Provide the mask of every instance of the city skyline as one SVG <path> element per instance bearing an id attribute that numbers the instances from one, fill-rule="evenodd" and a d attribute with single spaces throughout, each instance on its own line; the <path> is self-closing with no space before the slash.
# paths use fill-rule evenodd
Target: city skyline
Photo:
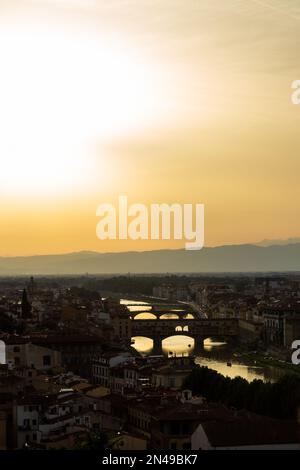
<path id="1" fill-rule="evenodd" d="M 291 103 L 292 83 L 300 78 L 298 52 L 295 45 L 299 36 L 300 7 L 292 0 L 287 7 L 283 1 L 227 1 L 126 1 L 4 1 L 0 4 L 0 97 L 1 101 L 0 120 L 2 135 L 0 140 L 1 256 L 11 256 L 75 252 L 84 250 L 111 252 L 183 248 L 184 241 L 100 240 L 96 237 L 96 209 L 100 203 L 115 203 L 121 194 L 127 195 L 130 203 L 205 204 L 205 246 L 213 246 L 259 242 L 264 239 L 286 239 L 300 236 L 299 207 L 299 129 L 300 107 Z"/>

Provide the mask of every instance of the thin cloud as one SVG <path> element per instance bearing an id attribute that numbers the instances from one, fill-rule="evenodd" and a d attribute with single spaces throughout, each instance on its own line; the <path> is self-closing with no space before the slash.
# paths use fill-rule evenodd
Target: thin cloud
<path id="1" fill-rule="evenodd" d="M 284 15 L 292 19 L 300 20 L 300 16 L 298 16 L 290 12 L 285 10 L 285 9 L 275 5 L 271 5 L 268 3 L 264 1 L 260 0 L 251 0 L 252 2 L 263 7 L 271 10 L 280 14 L 280 15 Z"/>
<path id="2" fill-rule="evenodd" d="M 34 2 L 32 3 L 47 4 L 51 4 L 76 7 L 76 6 L 81 7 L 88 7 L 88 8 L 97 6 L 97 1 L 95 0 L 31 0 Z"/>

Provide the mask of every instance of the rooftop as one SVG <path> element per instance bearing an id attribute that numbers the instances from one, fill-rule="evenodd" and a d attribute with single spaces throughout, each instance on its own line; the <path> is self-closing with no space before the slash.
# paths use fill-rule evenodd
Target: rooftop
<path id="1" fill-rule="evenodd" d="M 234 446 L 282 444 L 300 443 L 300 426 L 295 422 L 289 421 L 277 420 L 249 413 L 245 413 L 244 415 L 240 414 L 236 419 L 221 422 L 213 421 L 204 423 L 203 427 L 210 443 L 214 447 Z"/>

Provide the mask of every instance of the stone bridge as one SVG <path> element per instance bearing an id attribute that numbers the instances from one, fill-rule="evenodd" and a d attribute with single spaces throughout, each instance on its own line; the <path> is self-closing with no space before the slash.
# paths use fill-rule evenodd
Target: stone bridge
<path id="1" fill-rule="evenodd" d="M 238 319 L 225 318 L 223 319 L 192 319 L 188 320 L 180 319 L 170 319 L 164 320 L 160 319 L 156 320 L 132 320 L 132 326 L 131 331 L 132 337 L 137 336 L 147 337 L 153 340 L 153 350 L 154 354 L 160 354 L 162 350 L 162 341 L 170 336 L 183 335 L 190 337 L 194 339 L 194 351 L 200 351 L 203 347 L 203 343 L 206 338 L 211 337 L 218 337 L 223 338 L 234 337 L 238 335 Z"/>
<path id="2" fill-rule="evenodd" d="M 179 318 L 181 318 L 187 315 L 187 314 L 191 314 L 193 315 L 192 309 L 180 309 L 178 308 L 176 312 L 176 310 L 152 308 L 150 311 L 150 309 L 146 311 L 145 310 L 137 311 L 132 311 L 130 312 L 130 316 L 133 320 L 134 319 L 140 314 L 151 314 L 155 316 L 158 319 L 165 315 L 175 315 Z"/>
<path id="3" fill-rule="evenodd" d="M 127 307 L 151 307 L 154 309 L 168 309 L 179 308 L 184 307 L 182 308 L 187 308 L 189 307 L 188 303 L 183 303 L 185 302 L 179 303 L 170 303 L 166 302 L 162 303 L 157 302 L 155 303 L 148 303 L 140 304 L 142 303 L 137 303 L 131 302 L 133 303 L 129 303 L 123 304 Z"/>

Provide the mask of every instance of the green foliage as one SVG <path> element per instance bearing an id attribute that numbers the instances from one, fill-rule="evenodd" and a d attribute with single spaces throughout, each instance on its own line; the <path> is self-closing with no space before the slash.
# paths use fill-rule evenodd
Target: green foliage
<path id="1" fill-rule="evenodd" d="M 118 442 L 122 438 L 114 433 L 98 432 L 92 432 L 87 434 L 84 438 L 79 438 L 72 450 L 86 450 L 103 451 L 112 449 Z"/>
<path id="2" fill-rule="evenodd" d="M 108 436 L 104 433 L 90 433 L 82 439 L 79 439 L 77 443 L 75 445 L 72 450 L 85 450 L 104 451 L 108 449 L 109 447 L 109 441 Z"/>
<path id="3" fill-rule="evenodd" d="M 99 300 L 101 297 L 99 292 L 92 290 L 90 290 L 84 287 L 73 286 L 71 287 L 70 287 L 69 291 L 72 296 L 86 300 Z"/>
<path id="4" fill-rule="evenodd" d="M 82 282 L 83 286 L 88 289 L 103 292 L 125 293 L 133 295 L 148 295 L 152 296 L 154 287 L 158 286 L 164 283 L 171 283 L 176 286 L 184 286 L 193 280 L 193 277 L 171 275 L 163 276 L 125 275 L 120 275 L 109 278 L 99 279 L 87 279 Z"/>
<path id="5" fill-rule="evenodd" d="M 184 384 L 184 388 L 192 389 L 193 393 L 203 395 L 210 401 L 223 403 L 228 406 L 232 406 L 238 409 L 247 409 L 250 411 L 276 418 L 287 419 L 295 419 L 297 408 L 300 404 L 300 377 L 293 375 L 286 375 L 281 378 L 275 383 L 265 383 L 260 380 L 255 380 L 250 383 L 240 377 L 232 379 L 223 376 L 215 371 L 205 367 L 196 366 L 186 379 Z"/>

